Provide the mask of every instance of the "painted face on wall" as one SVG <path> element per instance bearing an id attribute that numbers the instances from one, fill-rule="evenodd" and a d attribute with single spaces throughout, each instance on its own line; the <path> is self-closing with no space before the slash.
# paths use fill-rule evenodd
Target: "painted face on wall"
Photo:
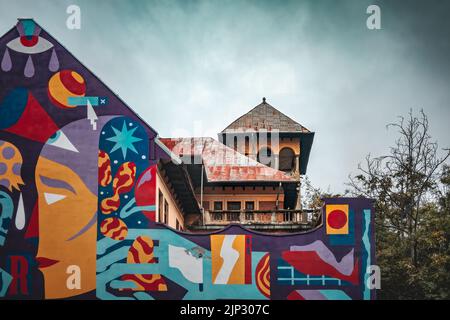
<path id="1" fill-rule="evenodd" d="M 68 167 L 47 159 L 41 156 L 38 161 L 36 169 L 36 184 L 38 192 L 39 214 L 39 245 L 37 257 L 39 268 L 44 273 L 45 293 L 46 298 L 59 298 L 71 296 L 91 291 L 95 288 L 95 252 L 96 230 L 96 217 L 97 197 L 86 186 L 79 176 Z M 80 289 L 68 289 L 67 284 L 67 279 L 70 273 L 70 265 L 80 267 Z"/>
<path id="2" fill-rule="evenodd" d="M 47 142 L 43 148 L 37 163 L 35 175 L 38 198 L 39 220 L 39 244 L 37 256 L 38 265 L 44 276 L 45 299 L 54 299 L 75 296 L 95 290 L 96 277 L 97 190 L 98 146 L 99 130 L 93 130 L 88 121 L 82 119 L 69 124 L 54 134 Z M 99 117 L 99 128 L 112 117 Z M 73 285 L 73 279 L 79 277 L 79 286 Z M 79 274 L 72 271 L 79 270 Z"/>

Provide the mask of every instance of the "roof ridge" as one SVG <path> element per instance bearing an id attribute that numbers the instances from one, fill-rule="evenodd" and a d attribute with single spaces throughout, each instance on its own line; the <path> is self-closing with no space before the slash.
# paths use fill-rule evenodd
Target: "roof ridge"
<path id="1" fill-rule="evenodd" d="M 239 117 L 233 121 L 226 127 L 220 132 L 225 134 L 227 130 L 232 130 L 234 126 L 235 126 L 239 127 L 235 130 L 244 129 L 246 128 L 238 125 L 239 121 L 245 117 L 251 117 L 252 123 L 253 121 L 253 115 L 252 113 L 255 109 L 264 107 L 269 108 L 277 112 L 280 116 L 280 118 L 283 117 L 289 121 L 295 126 L 299 126 L 300 128 L 300 132 L 311 132 L 310 130 L 287 115 L 269 103 L 267 102 L 265 98 L 263 98 L 263 102 L 257 105 L 244 114 Z M 283 132 L 283 129 L 278 131 Z M 266 119 L 262 120 L 265 122 Z"/>

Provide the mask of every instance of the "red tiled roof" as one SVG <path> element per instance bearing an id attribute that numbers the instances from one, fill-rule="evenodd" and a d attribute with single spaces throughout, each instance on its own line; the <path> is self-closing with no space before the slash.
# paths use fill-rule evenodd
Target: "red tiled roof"
<path id="1" fill-rule="evenodd" d="M 159 140 L 176 155 L 185 161 L 189 161 L 191 156 L 201 156 L 204 164 L 208 182 L 232 182 L 255 181 L 286 182 L 296 182 L 296 180 L 283 172 L 264 165 L 252 159 L 241 154 L 212 138 L 208 137 L 194 138 L 160 138 Z"/>

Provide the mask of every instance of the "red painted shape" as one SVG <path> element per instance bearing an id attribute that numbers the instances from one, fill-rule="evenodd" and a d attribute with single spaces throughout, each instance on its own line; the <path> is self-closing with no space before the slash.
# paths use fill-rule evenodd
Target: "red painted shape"
<path id="1" fill-rule="evenodd" d="M 37 238 L 39 235 L 39 213 L 38 206 L 37 202 L 36 202 L 34 207 L 32 213 L 24 238 L 26 239 Z"/>
<path id="2" fill-rule="evenodd" d="M 329 213 L 327 218 L 327 222 L 329 226 L 335 229 L 339 229 L 344 227 L 346 225 L 347 221 L 347 216 L 344 211 L 340 210 L 334 210 Z"/>
<path id="3" fill-rule="evenodd" d="M 32 37 L 25 36 L 21 36 L 20 39 L 21 44 L 26 47 L 31 47 L 35 46 L 38 42 L 39 37 L 37 36 L 30 36 Z"/>
<path id="4" fill-rule="evenodd" d="M 305 300 L 304 297 L 295 290 L 293 291 L 287 296 L 287 300 Z"/>
<path id="5" fill-rule="evenodd" d="M 28 294 L 28 281 L 27 277 L 28 273 L 28 260 L 23 256 L 10 256 L 10 273 L 13 278 L 8 290 L 8 295 L 15 295 L 19 294 L 26 295 Z"/>
<path id="6" fill-rule="evenodd" d="M 144 171 L 140 176 L 137 181 L 135 191 L 135 197 L 137 206 L 148 206 L 156 204 L 156 165 L 153 165 Z M 154 210 L 152 211 L 142 211 L 145 216 L 151 221 L 156 221 L 156 214 Z"/>
<path id="7" fill-rule="evenodd" d="M 245 284 L 251 284 L 252 280 L 252 263 L 251 259 L 252 249 L 252 239 L 251 235 L 246 235 L 245 238 Z"/>
<path id="8" fill-rule="evenodd" d="M 292 265 L 295 269 L 302 273 L 317 276 L 321 276 L 323 275 L 347 281 L 355 285 L 359 283 L 359 268 L 358 259 L 355 260 L 352 273 L 349 275 L 345 275 L 338 271 L 336 268 L 322 260 L 318 254 L 314 251 L 282 251 L 282 258 L 287 262 Z"/>
<path id="9" fill-rule="evenodd" d="M 59 129 L 52 119 L 30 92 L 29 91 L 27 105 L 22 115 L 17 123 L 11 127 L 4 130 L 27 139 L 44 143 Z"/>
<path id="10" fill-rule="evenodd" d="M 60 79 L 65 88 L 75 95 L 84 95 L 86 91 L 86 85 L 84 81 L 80 83 L 76 80 L 72 74 L 73 70 L 62 70 L 60 73 Z"/>

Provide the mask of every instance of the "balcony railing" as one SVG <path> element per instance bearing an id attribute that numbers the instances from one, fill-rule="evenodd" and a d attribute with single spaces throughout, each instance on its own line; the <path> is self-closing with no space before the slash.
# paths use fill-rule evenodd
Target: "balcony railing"
<path id="1" fill-rule="evenodd" d="M 193 226 L 193 229 L 201 230 L 218 229 L 223 227 L 231 223 L 238 223 L 244 225 L 249 228 L 259 230 L 277 229 L 280 230 L 286 229 L 293 230 L 305 230 L 313 228 L 316 225 L 320 215 L 320 210 L 301 210 L 279 209 L 277 210 L 223 210 L 217 211 L 213 210 L 204 212 L 204 225 L 198 226 Z"/>

